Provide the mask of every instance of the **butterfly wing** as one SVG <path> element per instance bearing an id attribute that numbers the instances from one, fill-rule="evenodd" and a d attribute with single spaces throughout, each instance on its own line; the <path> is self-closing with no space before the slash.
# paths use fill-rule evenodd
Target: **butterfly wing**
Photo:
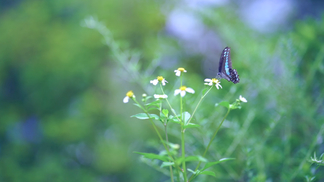
<path id="1" fill-rule="evenodd" d="M 239 83 L 239 80 L 237 72 L 235 69 L 232 69 L 232 63 L 230 55 L 230 49 L 229 47 L 225 47 L 224 50 L 223 50 L 220 58 L 218 71 L 219 71 L 217 75 L 219 78 L 223 78 L 234 83 L 234 84 Z"/>

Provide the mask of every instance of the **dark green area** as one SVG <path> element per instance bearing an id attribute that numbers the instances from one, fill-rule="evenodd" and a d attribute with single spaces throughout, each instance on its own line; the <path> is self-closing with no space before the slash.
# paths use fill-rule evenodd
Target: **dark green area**
<path id="1" fill-rule="evenodd" d="M 128 90 L 133 90 L 139 101 L 144 90 L 150 94 L 154 93 L 149 81 L 162 74 L 169 83 L 165 88 L 172 94 L 176 79 L 172 71 L 182 66 L 188 71 L 184 78 L 185 84 L 195 89 L 197 96 L 203 88 L 204 75 L 201 64 L 202 60 L 206 55 L 188 55 L 181 42 L 165 34 L 166 17 L 161 10 L 168 11 L 166 4 L 159 1 L 138 0 L 132 1 L 74 1 L 41 1 L 31 0 L 29 1 L 18 1 L 7 6 L 0 4 L 0 181 L 32 181 L 167 181 L 169 178 L 139 160 L 139 155 L 132 152 L 157 153 L 163 148 L 149 122 L 129 117 L 141 111 L 130 103 L 124 104 L 122 100 Z M 241 82 L 235 85 L 222 79 L 223 90 L 214 89 L 207 97 L 197 112 L 193 123 L 201 124 L 202 128 L 189 128 L 186 137 L 188 155 L 202 155 L 205 145 L 226 112 L 222 107 L 214 107 L 215 103 L 226 100 L 233 103 L 241 94 L 249 100 L 241 110 L 232 111 L 219 132 L 206 158 L 213 162 L 225 157 L 236 159 L 212 167 L 208 170 L 215 172 L 217 181 L 303 181 L 305 176 L 316 176 L 316 180 L 324 180 L 323 168 L 316 168 L 306 161 L 315 151 L 318 155 L 324 152 L 322 138 L 316 138 L 324 122 L 324 18 L 302 20 L 295 22 L 291 31 L 283 33 L 274 33 L 270 35 L 259 34 L 242 23 L 235 14 L 230 14 L 223 8 L 214 8 L 208 13 L 198 15 L 210 29 L 214 31 L 232 50 L 233 65 L 240 75 Z M 103 43 L 103 38 L 97 31 L 80 26 L 81 22 L 90 14 L 104 23 L 125 50 L 139 50 L 141 54 L 139 68 L 129 67 L 142 73 L 150 69 L 148 65 L 157 57 L 162 58 L 158 68 L 147 77 L 141 77 L 134 81 L 127 69 L 121 67 L 108 46 Z M 187 98 L 187 110 L 192 112 L 196 103 L 192 95 Z M 214 181 L 215 177 L 203 176 L 195 181 Z M 179 136 L 170 135 L 171 143 L 179 143 Z M 178 125 L 169 123 L 170 130 L 178 131 Z M 198 163 L 189 162 L 187 167 L 193 169 Z"/>

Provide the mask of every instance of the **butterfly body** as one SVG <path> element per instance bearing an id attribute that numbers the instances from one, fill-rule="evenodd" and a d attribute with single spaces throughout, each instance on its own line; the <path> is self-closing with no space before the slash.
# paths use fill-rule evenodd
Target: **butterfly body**
<path id="1" fill-rule="evenodd" d="M 234 84 L 239 83 L 240 80 L 236 70 L 232 68 L 232 62 L 230 56 L 230 48 L 226 46 L 222 52 L 219 63 L 218 73 L 217 74 L 217 78 L 221 79 L 222 78 L 223 78 L 234 83 Z"/>

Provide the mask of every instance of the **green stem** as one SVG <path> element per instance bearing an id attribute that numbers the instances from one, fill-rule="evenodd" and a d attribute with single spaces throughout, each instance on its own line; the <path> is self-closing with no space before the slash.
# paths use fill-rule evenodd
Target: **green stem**
<path id="1" fill-rule="evenodd" d="M 165 120 L 164 122 L 165 134 L 166 142 L 169 143 L 168 139 L 167 128 L 167 124 Z M 169 166 L 170 170 L 170 174 L 171 182 L 174 182 L 173 175 L 173 171 L 172 166 Z M 169 146 L 166 147 L 169 149 Z"/>
<path id="2" fill-rule="evenodd" d="M 179 119 L 175 112 L 168 100 L 169 99 L 166 99 L 167 103 L 169 106 L 174 115 L 179 121 L 180 122 L 181 122 L 180 117 Z M 178 169 L 180 169 L 176 167 L 177 171 L 176 169 L 178 181 L 180 182 L 180 174 Z M 163 95 L 165 95 L 161 82 L 160 84 L 160 88 L 162 92 Z M 165 127 L 166 135 L 166 139 L 168 143 L 168 140 L 167 131 Z M 170 167 L 170 172 L 172 169 L 170 165 Z M 165 126 L 166 128 L 166 125 Z"/>
<path id="3" fill-rule="evenodd" d="M 168 100 L 169 99 L 166 99 L 167 103 L 175 117 L 177 118 L 180 123 L 181 121 L 179 117 L 178 117 L 171 105 Z M 164 92 L 162 85 L 161 83 L 160 85 L 161 90 L 164 96 L 165 95 L 166 95 Z"/>
<path id="4" fill-rule="evenodd" d="M 142 107 L 136 99 L 133 99 L 135 103 L 137 103 L 146 114 L 148 116 L 149 120 L 150 121 L 158 136 L 160 140 L 167 152 L 169 157 L 170 157 L 175 164 L 176 166 L 176 163 L 169 150 L 165 143 L 164 141 L 163 143 L 163 139 L 161 135 L 153 121 L 146 109 Z"/>
<path id="5" fill-rule="evenodd" d="M 206 157 L 205 156 L 211 144 L 219 130 L 225 120 L 228 115 L 230 111 L 230 108 L 228 108 L 228 110 L 226 114 L 216 130 L 213 135 L 210 141 L 209 142 L 208 146 L 207 147 L 204 152 L 202 157 Z M 201 163 L 201 161 L 200 161 L 195 169 L 195 171 L 197 171 Z M 189 181 L 192 180 L 195 175 L 192 175 L 189 180 Z"/>
<path id="6" fill-rule="evenodd" d="M 188 125 L 189 124 L 195 113 L 197 109 L 201 102 L 204 98 L 209 92 L 213 87 L 212 85 L 208 90 L 201 98 L 195 108 L 191 116 L 188 121 Z"/>
<path id="7" fill-rule="evenodd" d="M 185 133 L 184 124 L 185 124 L 183 110 L 183 100 L 181 94 L 180 95 L 180 106 L 181 122 L 181 139 L 182 155 L 182 160 L 183 158 L 182 164 L 184 181 L 187 182 L 186 163 L 185 160 L 185 138 L 184 131 Z M 182 73 L 180 76 L 180 89 L 182 86 Z"/>

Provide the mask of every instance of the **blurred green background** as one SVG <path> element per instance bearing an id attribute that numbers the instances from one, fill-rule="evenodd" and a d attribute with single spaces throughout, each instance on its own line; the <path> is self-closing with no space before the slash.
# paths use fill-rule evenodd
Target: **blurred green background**
<path id="1" fill-rule="evenodd" d="M 133 90 L 139 101 L 142 93 L 152 94 L 157 92 L 148 82 L 162 74 L 169 83 L 166 87 L 173 101 L 172 93 L 178 83 L 172 71 L 180 67 L 186 68 L 185 85 L 196 89 L 196 96 L 189 96 L 187 110 L 192 112 L 198 96 L 203 88 L 203 78 L 215 76 L 220 53 L 224 47 L 231 46 L 233 66 L 240 76 L 241 82 L 235 85 L 222 79 L 223 89 L 209 93 L 193 120 L 203 126 L 187 132 L 187 155 L 201 155 L 211 135 L 225 113 L 224 108 L 214 107 L 215 103 L 225 100 L 233 102 L 242 94 L 249 101 L 242 109 L 231 112 L 206 157 L 212 161 L 225 157 L 232 157 L 237 159 L 212 168 L 218 178 L 203 176 L 195 181 L 304 181 L 306 176 L 316 176 L 315 181 L 324 181 L 324 170 L 306 161 L 315 153 L 319 155 L 324 152 L 323 137 L 324 106 L 324 21 L 322 1 L 297 2 L 288 0 L 236 1 L 200 1 L 188 0 L 184 1 L 112 0 L 81 1 L 71 0 L 44 1 L 0 0 L 0 181 L 96 181 L 100 182 L 113 181 L 169 181 L 169 177 L 146 164 L 133 151 L 158 153 L 162 146 L 149 122 L 129 117 L 141 111 L 130 103 L 124 104 L 122 100 L 128 90 Z M 93 16 L 106 25 L 123 52 L 124 58 L 118 57 L 99 32 L 82 26 L 87 16 Z M 179 136 L 174 135 L 170 138 L 174 144 L 179 142 Z M 189 163 L 188 168 L 194 168 L 197 163 Z"/>

